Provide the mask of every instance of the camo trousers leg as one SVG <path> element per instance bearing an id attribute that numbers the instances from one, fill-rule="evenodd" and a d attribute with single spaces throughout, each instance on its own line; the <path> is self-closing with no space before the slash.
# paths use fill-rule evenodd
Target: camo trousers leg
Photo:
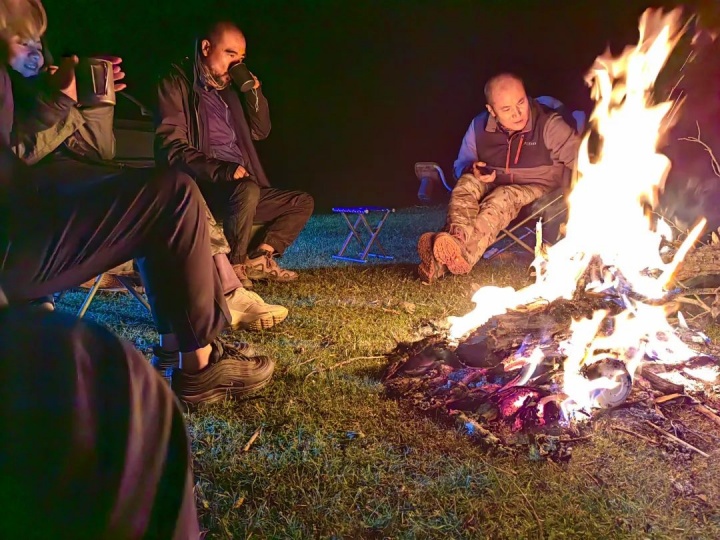
<path id="1" fill-rule="evenodd" d="M 448 207 L 445 230 L 460 238 L 467 239 L 471 237 L 475 227 L 481 200 L 485 197 L 494 185 L 481 182 L 471 174 L 464 174 L 458 180 L 452 191 Z"/>
<path id="2" fill-rule="evenodd" d="M 473 230 L 467 243 L 468 252 L 474 264 L 480 259 L 488 247 L 494 242 L 501 230 L 508 226 L 512 220 L 516 218 L 521 209 L 549 192 L 551 188 L 535 184 L 527 184 L 525 185 L 505 185 L 496 187 L 480 202 Z"/>

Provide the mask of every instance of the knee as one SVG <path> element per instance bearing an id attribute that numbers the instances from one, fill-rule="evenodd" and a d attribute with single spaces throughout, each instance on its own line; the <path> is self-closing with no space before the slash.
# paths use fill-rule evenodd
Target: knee
<path id="1" fill-rule="evenodd" d="M 470 189 L 475 189 L 478 181 L 472 174 L 468 174 L 464 174 L 458 179 L 453 191 L 466 191 Z"/>
<path id="2" fill-rule="evenodd" d="M 238 181 L 231 194 L 229 202 L 231 206 L 245 206 L 256 207 L 260 198 L 260 187 L 253 181 L 245 180 L 247 181 Z"/>
<path id="3" fill-rule="evenodd" d="M 203 199 L 196 182 L 187 174 L 171 169 L 164 169 L 166 170 L 157 171 L 150 184 L 157 190 L 157 199 L 165 204 L 175 201 L 178 205 L 181 204 L 194 203 L 199 204 Z"/>
<path id="4" fill-rule="evenodd" d="M 312 214 L 314 210 L 314 199 L 310 194 L 306 193 L 301 193 L 298 197 L 297 204 L 302 210 L 304 215 L 309 218 Z"/>

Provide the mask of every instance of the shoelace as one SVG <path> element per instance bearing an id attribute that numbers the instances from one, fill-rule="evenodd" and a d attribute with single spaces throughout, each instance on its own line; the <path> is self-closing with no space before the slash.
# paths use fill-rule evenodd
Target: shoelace
<path id="1" fill-rule="evenodd" d="M 209 364 L 213 364 L 217 363 L 227 356 L 240 357 L 246 357 L 235 344 L 236 342 L 231 343 L 227 340 L 218 336 L 211 344 L 212 350 L 210 355 Z"/>
<path id="2" fill-rule="evenodd" d="M 264 300 L 256 293 L 252 291 L 245 289 L 245 294 L 250 298 L 261 304 L 265 304 Z"/>

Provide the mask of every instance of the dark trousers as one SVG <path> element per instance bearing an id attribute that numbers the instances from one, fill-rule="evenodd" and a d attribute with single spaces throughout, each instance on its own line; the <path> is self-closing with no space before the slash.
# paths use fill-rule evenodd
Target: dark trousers
<path id="1" fill-rule="evenodd" d="M 253 223 L 265 223 L 263 236 L 259 243 L 269 244 L 279 255 L 296 239 L 312 214 L 314 206 L 313 198 L 305 192 L 283 190 L 267 187 L 260 187 L 250 178 L 230 182 L 199 182 L 200 188 L 215 218 L 223 223 L 224 232 L 231 249 L 228 256 L 232 264 L 239 264 L 245 262 L 249 247 Z"/>
<path id="2" fill-rule="evenodd" d="M 35 311 L 25 307 L 0 308 L 0 431 L 0 529 L 3 537 L 32 539 L 63 538 L 86 540 L 106 538 L 195 540 L 199 538 L 188 438 L 182 414 L 168 386 L 135 348 L 99 325 L 64 314 Z"/>
<path id="3" fill-rule="evenodd" d="M 0 282 L 11 303 L 30 300 L 75 286 L 130 259 L 137 258 L 158 331 L 162 334 L 176 333 L 182 352 L 192 351 L 209 344 L 228 322 L 229 315 L 218 276 L 211 255 L 205 212 L 196 183 L 182 173 L 167 171 L 161 174 L 149 169 L 131 169 L 120 172 L 114 169 L 100 167 L 95 170 L 95 178 L 88 172 L 83 182 L 60 186 L 45 186 L 40 189 L 41 196 L 31 197 L 13 205 L 9 219 L 9 241 L 0 241 Z M 50 176 L 45 170 L 43 176 L 46 182 Z"/>

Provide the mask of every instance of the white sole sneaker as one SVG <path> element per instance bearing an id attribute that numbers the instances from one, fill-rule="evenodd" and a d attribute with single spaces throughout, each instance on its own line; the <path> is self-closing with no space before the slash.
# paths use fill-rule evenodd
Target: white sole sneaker
<path id="1" fill-rule="evenodd" d="M 227 303 L 231 316 L 231 327 L 234 329 L 241 329 L 257 331 L 268 329 L 284 321 L 288 314 L 287 308 L 279 305 L 272 305 L 265 303 L 263 299 L 255 293 L 242 288 L 238 288 L 227 297 Z"/>
<path id="2" fill-rule="evenodd" d="M 273 310 L 263 314 L 242 313 L 230 311 L 233 319 L 231 325 L 233 329 L 241 329 L 255 331 L 266 330 L 285 320 L 288 314 L 288 310 L 281 306 L 277 306 L 267 305 L 267 307 L 274 308 Z"/>

